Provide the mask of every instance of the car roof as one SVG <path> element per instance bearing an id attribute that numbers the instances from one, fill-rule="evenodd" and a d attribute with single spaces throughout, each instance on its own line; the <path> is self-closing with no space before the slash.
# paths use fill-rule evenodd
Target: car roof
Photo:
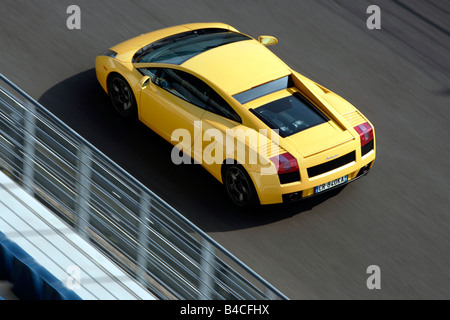
<path id="1" fill-rule="evenodd" d="M 202 53 L 188 60 L 180 65 L 197 73 L 216 85 L 229 94 L 234 95 L 271 81 L 278 79 L 291 74 L 291 72 L 287 65 L 283 62 L 268 49 L 257 41 L 253 39 L 231 43 L 215 48 Z"/>

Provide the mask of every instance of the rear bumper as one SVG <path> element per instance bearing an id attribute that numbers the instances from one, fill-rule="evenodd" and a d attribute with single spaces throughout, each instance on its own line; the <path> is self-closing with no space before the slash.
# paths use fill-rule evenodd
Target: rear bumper
<path id="1" fill-rule="evenodd" d="M 338 188 L 342 187 L 363 177 L 367 175 L 369 172 L 371 168 L 371 164 L 369 164 L 360 169 L 356 176 L 353 178 L 342 184 L 340 184 L 318 193 L 314 193 L 314 188 L 310 188 L 313 190 L 307 190 L 290 193 L 284 194 L 282 195 L 283 203 L 290 203 L 302 200 L 323 194 Z"/>
<path id="2" fill-rule="evenodd" d="M 300 169 L 302 180 L 300 181 L 285 184 L 281 184 L 278 175 L 262 176 L 255 172 L 249 172 L 251 176 L 258 194 L 261 205 L 284 203 L 296 201 L 314 196 L 342 186 L 352 182 L 366 175 L 373 166 L 375 158 L 375 149 L 361 157 L 360 151 L 357 151 L 356 160 L 343 166 L 311 178 L 308 177 L 307 168 Z M 349 177 L 347 182 L 315 194 L 315 187 L 345 176 Z"/>

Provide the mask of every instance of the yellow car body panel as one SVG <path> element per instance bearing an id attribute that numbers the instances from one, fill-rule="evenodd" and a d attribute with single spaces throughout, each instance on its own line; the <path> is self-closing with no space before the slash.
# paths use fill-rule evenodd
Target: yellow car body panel
<path id="1" fill-rule="evenodd" d="M 280 203 L 290 199 L 303 198 L 314 195 L 316 187 L 346 176 L 350 182 L 366 174 L 373 164 L 376 155 L 375 132 L 371 123 L 350 103 L 336 94 L 291 69 L 262 44 L 254 39 L 230 43 L 201 53 L 180 64 L 160 63 L 138 63 L 131 61 L 137 51 L 159 40 L 188 31 L 209 28 L 218 28 L 240 33 L 234 27 L 220 23 L 200 23 L 172 27 L 148 33 L 129 40 L 110 48 L 109 53 L 97 57 L 95 67 L 98 81 L 104 90 L 109 94 L 108 81 L 112 75 L 119 74 L 128 82 L 136 101 L 138 119 L 176 147 L 188 152 L 191 157 L 222 183 L 224 163 L 228 159 L 236 160 L 243 166 L 251 179 L 261 204 Z M 140 72 L 140 68 L 167 68 L 189 73 L 205 83 L 224 99 L 229 106 L 239 115 L 241 121 L 235 121 L 196 106 L 158 86 Z M 269 103 L 296 94 L 300 94 L 328 118 L 326 122 L 286 137 L 281 136 L 254 114 L 254 110 Z M 269 93 L 246 103 L 240 103 L 234 96 L 240 93 L 290 75 L 294 85 L 288 88 Z M 298 181 L 282 183 L 275 167 L 270 158 L 287 152 L 297 160 L 300 177 Z M 372 127 L 373 139 L 373 149 L 362 154 L 360 135 L 355 127 L 367 122 Z M 260 157 L 258 163 L 250 163 L 226 149 L 226 143 L 232 143 L 236 151 L 240 147 L 253 149 Z M 310 169 L 332 163 L 333 159 L 353 153 L 352 161 L 312 175 Z M 242 136 L 260 130 L 257 146 L 252 145 L 238 134 L 228 134 L 230 130 L 239 131 Z M 185 141 L 173 140 L 173 132 L 179 129 L 189 132 L 191 139 Z M 204 154 L 213 149 L 223 151 L 214 153 L 214 161 L 205 161 Z M 220 132 L 223 138 L 208 136 L 209 128 Z"/>
<path id="2" fill-rule="evenodd" d="M 165 139 L 170 141 L 174 131 L 178 129 L 184 129 L 189 131 L 192 143 L 195 139 L 194 130 L 194 125 L 195 121 L 201 121 L 205 110 L 197 107 L 182 99 L 154 85 L 149 85 L 146 89 L 142 91 L 140 98 L 139 119 Z M 184 149 L 190 150 L 191 144 L 184 146 Z"/>

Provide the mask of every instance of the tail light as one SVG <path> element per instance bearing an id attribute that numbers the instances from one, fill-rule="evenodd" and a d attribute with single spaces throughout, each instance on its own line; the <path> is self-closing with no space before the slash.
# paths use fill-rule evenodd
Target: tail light
<path id="1" fill-rule="evenodd" d="M 359 125 L 353 128 L 358 132 L 359 136 L 360 134 L 361 143 L 361 147 L 368 143 L 369 142 L 373 139 L 373 129 L 369 123 L 367 122 L 364 123 Z"/>
<path id="2" fill-rule="evenodd" d="M 290 153 L 286 152 L 286 153 L 270 158 L 270 159 L 275 165 L 279 174 L 289 173 L 292 172 L 299 171 L 299 169 L 297 161 Z"/>

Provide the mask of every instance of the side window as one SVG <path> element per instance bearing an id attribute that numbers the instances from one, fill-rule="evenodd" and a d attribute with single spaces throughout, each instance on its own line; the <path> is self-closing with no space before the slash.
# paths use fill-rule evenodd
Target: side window
<path id="1" fill-rule="evenodd" d="M 208 111 L 212 112 L 227 118 L 235 121 L 241 123 L 242 121 L 240 117 L 232 108 L 218 93 L 211 89 L 211 93 L 210 94 L 208 103 L 207 108 Z"/>
<path id="2" fill-rule="evenodd" d="M 173 69 L 146 69 L 145 74 L 151 77 L 153 83 L 180 98 L 201 108 L 205 109 L 208 99 L 209 91 L 209 87 L 200 80 L 193 76 L 185 72 Z"/>
<path id="3" fill-rule="evenodd" d="M 241 118 L 221 96 L 205 83 L 196 77 L 188 73 L 179 70 L 173 69 L 154 68 L 150 69 L 141 69 L 142 74 L 149 76 L 154 84 L 184 100 L 197 106 L 219 115 L 238 122 L 241 122 Z"/>
<path id="4" fill-rule="evenodd" d="M 146 76 L 150 77 L 152 82 L 155 83 L 156 75 L 159 69 L 142 68 L 138 70 L 145 76 Z"/>

